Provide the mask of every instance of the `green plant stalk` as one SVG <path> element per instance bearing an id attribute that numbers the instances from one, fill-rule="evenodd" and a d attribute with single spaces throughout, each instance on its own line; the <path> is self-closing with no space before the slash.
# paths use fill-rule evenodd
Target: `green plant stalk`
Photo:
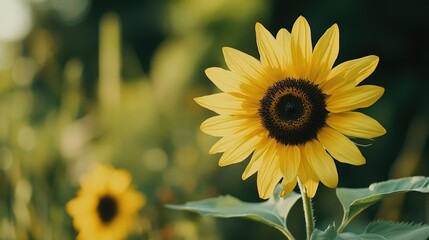
<path id="1" fill-rule="evenodd" d="M 353 218 L 357 215 L 359 215 L 357 214 L 363 211 L 360 211 L 353 216 L 347 219 L 345 218 L 347 217 L 343 217 L 343 219 L 337 231 L 338 234 L 342 232 L 343 232 L 343 231 Z"/>
<path id="2" fill-rule="evenodd" d="M 307 196 L 307 192 L 305 188 L 299 178 L 297 179 L 300 190 L 303 206 L 304 213 L 306 225 L 306 230 L 307 240 L 310 240 L 312 234 L 314 230 L 314 221 L 312 204 L 311 199 Z"/>
<path id="3" fill-rule="evenodd" d="M 279 230 L 289 239 L 287 240 L 296 240 L 295 238 L 288 230 L 284 229 L 276 228 Z"/>

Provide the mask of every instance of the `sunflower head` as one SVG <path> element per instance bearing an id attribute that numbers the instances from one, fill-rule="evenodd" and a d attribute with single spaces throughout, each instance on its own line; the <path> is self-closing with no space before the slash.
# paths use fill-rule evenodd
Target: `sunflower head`
<path id="1" fill-rule="evenodd" d="M 354 110 L 371 106 L 380 98 L 384 91 L 381 87 L 370 85 L 358 85 L 374 71 L 379 61 L 378 57 L 372 55 L 344 62 L 334 67 L 339 50 L 339 30 L 336 24 L 329 28 L 313 47 L 310 28 L 305 18 L 300 16 L 293 25 L 291 32 L 281 28 L 275 37 L 260 24 L 256 24 L 256 40 L 260 56 L 259 60 L 240 51 L 227 47 L 223 49 L 226 64 L 229 70 L 216 67 L 208 68 L 205 75 L 223 92 L 194 99 L 197 103 L 219 115 L 208 119 L 202 123 L 201 130 L 205 133 L 222 138 L 211 147 L 209 154 L 223 153 L 218 164 L 223 166 L 240 162 L 251 155 L 250 161 L 242 176 L 243 180 L 257 172 L 258 191 L 261 198 L 267 198 L 272 195 L 275 185 L 282 180 L 285 195 L 294 189 L 298 177 L 305 187 L 308 196 L 313 198 L 320 182 L 329 187 L 334 188 L 338 185 L 338 175 L 334 160 L 354 165 L 361 165 L 365 163 L 365 159 L 357 147 L 348 137 L 370 139 L 385 134 L 385 130 L 376 120 Z"/>
<path id="2" fill-rule="evenodd" d="M 83 180 L 77 197 L 69 201 L 66 206 L 66 210 L 73 218 L 73 225 L 79 232 L 78 239 L 121 239 L 125 238 L 132 227 L 137 217 L 137 212 L 145 204 L 145 197 L 141 194 L 135 191 L 131 184 L 131 176 L 127 171 L 115 169 L 109 166 L 100 165 L 95 168 Z"/>

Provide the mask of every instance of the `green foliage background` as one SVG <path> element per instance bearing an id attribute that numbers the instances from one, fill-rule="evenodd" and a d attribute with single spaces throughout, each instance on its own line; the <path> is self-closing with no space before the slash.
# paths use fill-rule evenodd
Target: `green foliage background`
<path id="1" fill-rule="evenodd" d="M 363 145 L 371 145 L 361 149 L 368 162 L 365 166 L 357 167 L 337 163 L 341 187 L 365 187 L 373 182 L 413 175 L 428 175 L 429 89 L 428 71 L 429 61 L 429 5 L 421 1 L 411 0 L 405 2 L 357 0 L 346 1 L 216 0 L 106 1 L 92 0 L 21 0 L 30 9 L 32 25 L 30 31 L 22 38 L 11 40 L 0 39 L 0 239 L 74 239 L 76 234 L 64 209 L 66 202 L 75 196 L 79 178 L 95 163 L 107 163 L 131 171 L 137 189 L 147 194 L 148 202 L 140 214 L 139 229 L 129 239 L 282 239 L 281 233 L 258 223 L 237 219 L 218 220 L 164 208 L 164 204 L 175 204 L 228 194 L 246 201 L 258 201 L 255 177 L 243 182 L 240 177 L 246 163 L 222 168 L 217 167 L 218 156 L 211 156 L 206 152 L 217 139 L 199 132 L 199 123 L 214 114 L 194 104 L 193 98 L 218 91 L 204 75 L 204 69 L 213 66 L 225 66 L 221 50 L 224 45 L 236 48 L 257 57 L 254 28 L 255 22 L 260 21 L 274 34 L 282 27 L 289 29 L 299 15 L 305 16 L 311 25 L 314 44 L 329 26 L 338 22 L 340 29 L 340 54 L 336 63 L 372 54 L 380 56 L 379 68 L 365 82 L 386 87 L 385 95 L 373 106 L 362 111 L 379 120 L 387 130 L 387 134 L 375 141 L 357 141 Z M 360 228 L 359 222 L 374 219 L 412 221 L 426 223 L 429 218 L 429 198 L 417 193 L 412 193 L 404 197 L 391 198 L 371 208 L 356 219 L 353 227 Z M 321 186 L 314 201 L 318 227 L 323 229 L 334 220 L 341 221 L 342 210 L 333 190 Z M 300 203 L 290 213 L 289 228 L 299 239 L 304 237 L 304 224 Z M 4 21 L 0 26 L 6 26 L 10 22 Z"/>

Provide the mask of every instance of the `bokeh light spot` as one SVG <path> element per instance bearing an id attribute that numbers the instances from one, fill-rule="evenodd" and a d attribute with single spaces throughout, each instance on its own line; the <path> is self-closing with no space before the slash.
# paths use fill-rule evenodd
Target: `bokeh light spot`
<path id="1" fill-rule="evenodd" d="M 28 34 L 31 29 L 32 22 L 31 19 L 31 13 L 30 6 L 25 1 L 21 0 L 0 0 L 0 41 L 14 41 L 19 40 L 23 38 Z"/>

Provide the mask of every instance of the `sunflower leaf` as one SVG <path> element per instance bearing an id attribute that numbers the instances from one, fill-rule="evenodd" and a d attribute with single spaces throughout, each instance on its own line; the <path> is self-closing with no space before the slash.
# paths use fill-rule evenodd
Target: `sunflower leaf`
<path id="1" fill-rule="evenodd" d="M 195 212 L 205 216 L 209 216 L 223 218 L 241 217 L 250 219 L 264 223 L 277 229 L 290 238 L 292 235 L 287 228 L 287 217 L 291 208 L 301 196 L 297 193 L 293 192 L 283 198 L 279 197 L 282 190 L 282 188 L 279 184 L 276 188 L 272 197 L 265 202 L 255 203 L 244 202 L 234 197 L 228 195 L 199 201 L 188 202 L 182 205 L 166 205 L 170 208 L 180 210 L 186 210 Z"/>
<path id="2" fill-rule="evenodd" d="M 429 177 L 416 176 L 414 177 L 409 177 L 371 184 L 368 188 L 348 189 L 350 188 L 337 188 L 336 193 L 339 200 L 343 207 L 344 213 L 342 222 L 338 230 L 339 233 L 345 228 L 352 219 L 365 209 L 384 198 L 395 194 L 413 191 L 425 193 L 429 193 Z"/>
<path id="3" fill-rule="evenodd" d="M 377 234 L 369 233 L 356 234 L 354 233 L 349 232 L 338 234 L 335 229 L 334 225 L 330 225 L 325 231 L 322 231 L 318 229 L 315 229 L 311 237 L 311 240 L 386 240 L 386 238 Z"/>
<path id="4" fill-rule="evenodd" d="M 425 240 L 429 238 L 429 225 L 402 223 L 379 221 L 371 222 L 363 233 L 359 234 L 348 232 L 338 234 L 335 230 L 335 226 L 331 225 L 324 231 L 318 230 L 320 229 L 315 229 L 312 235 L 311 239 L 314 240 L 399 240 L 406 239 L 421 240 Z"/>
<path id="5" fill-rule="evenodd" d="M 333 240 L 337 238 L 337 233 L 335 229 L 335 226 L 331 225 L 329 225 L 327 229 L 324 231 L 320 230 L 316 228 L 313 232 L 311 238 L 313 240 Z"/>
<path id="6" fill-rule="evenodd" d="M 377 234 L 385 237 L 386 239 L 393 240 L 411 239 L 416 240 L 425 240 L 429 238 L 429 225 L 416 224 L 404 223 L 388 222 L 382 221 L 375 221 L 377 222 L 372 222 L 366 227 L 365 233 Z"/>

